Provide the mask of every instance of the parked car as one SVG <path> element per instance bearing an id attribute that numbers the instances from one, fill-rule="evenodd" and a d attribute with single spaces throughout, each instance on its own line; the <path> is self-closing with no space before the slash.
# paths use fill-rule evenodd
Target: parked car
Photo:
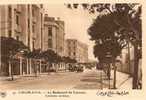
<path id="1" fill-rule="evenodd" d="M 93 67 L 89 64 L 84 65 L 86 66 L 86 68 L 91 70 L 92 68 Z"/>
<path id="2" fill-rule="evenodd" d="M 76 71 L 75 70 L 75 66 L 71 65 L 70 64 L 68 70 L 72 72 Z"/>
<path id="3" fill-rule="evenodd" d="M 69 71 L 74 72 L 83 72 L 83 66 L 81 65 L 75 64 L 77 65 L 70 65 L 69 67 Z"/>

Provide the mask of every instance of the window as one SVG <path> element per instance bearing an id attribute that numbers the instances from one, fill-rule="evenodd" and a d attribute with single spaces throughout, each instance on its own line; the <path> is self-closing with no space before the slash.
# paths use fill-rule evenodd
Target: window
<path id="1" fill-rule="evenodd" d="M 9 6 L 8 9 L 8 14 L 9 18 L 13 17 L 10 15 L 12 14 L 11 11 L 11 6 Z"/>
<path id="2" fill-rule="evenodd" d="M 16 36 L 16 40 L 20 41 L 19 40 L 19 36 Z"/>
<path id="3" fill-rule="evenodd" d="M 52 48 L 52 40 L 50 39 L 48 39 L 48 48 Z"/>
<path id="4" fill-rule="evenodd" d="M 74 54 L 73 52 L 74 56 L 76 55 L 75 51 Z"/>
<path id="5" fill-rule="evenodd" d="M 8 37 L 11 37 L 12 35 L 11 30 L 9 30 L 8 33 Z"/>
<path id="6" fill-rule="evenodd" d="M 52 28 L 48 28 L 48 36 L 52 36 Z"/>
<path id="7" fill-rule="evenodd" d="M 28 21 L 28 28 L 30 28 L 29 18 Z"/>
<path id="8" fill-rule="evenodd" d="M 35 14 L 35 10 L 36 9 L 32 8 L 32 15 L 34 18 Z"/>
<path id="9" fill-rule="evenodd" d="M 16 15 L 16 24 L 19 25 L 19 17 L 20 16 Z"/>

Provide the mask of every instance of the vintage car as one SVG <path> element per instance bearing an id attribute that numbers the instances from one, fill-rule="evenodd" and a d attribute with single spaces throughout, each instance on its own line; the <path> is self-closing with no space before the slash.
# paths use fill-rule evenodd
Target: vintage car
<path id="1" fill-rule="evenodd" d="M 68 68 L 68 69 L 70 72 L 74 72 L 75 70 L 75 66 L 70 64 Z"/>
<path id="2" fill-rule="evenodd" d="M 76 67 L 76 71 L 79 72 L 83 72 L 84 71 L 83 66 L 80 65 Z"/>
<path id="3" fill-rule="evenodd" d="M 72 72 L 83 72 L 83 66 L 76 64 L 74 65 L 69 65 L 69 66 L 68 70 Z"/>

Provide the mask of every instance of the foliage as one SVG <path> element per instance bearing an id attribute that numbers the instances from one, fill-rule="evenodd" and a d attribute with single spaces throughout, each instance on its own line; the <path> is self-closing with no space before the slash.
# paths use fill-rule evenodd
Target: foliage
<path id="1" fill-rule="evenodd" d="M 42 51 L 43 58 L 50 62 L 55 62 L 56 63 L 61 61 L 61 57 L 56 53 L 54 51 L 50 49 L 47 50 L 43 52 Z"/>
<path id="2" fill-rule="evenodd" d="M 122 40 L 119 34 L 118 33 L 119 28 L 120 30 L 120 26 L 114 23 L 114 19 L 113 14 L 105 14 L 107 15 L 102 15 L 97 17 L 94 21 L 94 23 L 90 26 L 88 30 L 88 34 L 91 36 L 91 40 L 95 41 L 94 52 L 95 57 L 98 57 L 99 61 L 103 61 L 102 62 L 108 57 L 106 57 L 108 52 L 113 58 L 116 58 L 121 52 L 121 51 L 126 44 L 123 38 Z"/>
<path id="3" fill-rule="evenodd" d="M 68 63 L 75 63 L 78 62 L 74 59 L 69 58 L 71 57 L 62 57 L 63 61 L 63 62 Z"/>
<path id="4" fill-rule="evenodd" d="M 26 46 L 20 41 L 14 39 L 10 37 L 0 37 L 1 45 L 1 52 L 2 60 L 6 60 L 10 58 L 10 56 L 14 56 L 15 55 L 22 50 L 29 50 L 27 46 Z"/>
<path id="5" fill-rule="evenodd" d="M 93 13 L 99 13 L 99 15 L 98 17 L 101 17 L 100 15 L 107 15 L 114 20 L 112 20 L 108 23 L 110 24 L 111 22 L 112 21 L 112 25 L 110 27 L 112 28 L 113 23 L 117 25 L 120 29 L 122 31 L 126 31 L 124 32 L 119 32 L 123 37 L 121 38 L 127 39 L 128 36 L 128 40 L 134 45 L 136 42 L 141 47 L 142 40 L 142 36 L 141 19 L 141 5 L 137 3 L 119 3 L 115 4 L 105 3 L 95 3 L 91 4 L 87 3 L 83 3 L 79 4 L 80 3 L 76 4 L 65 4 L 68 8 L 72 9 L 76 9 L 80 6 L 82 6 L 82 8 L 89 11 L 89 13 L 95 14 Z M 106 30 L 107 28 L 109 25 L 108 24 L 106 28 L 106 26 L 104 26 Z M 105 16 L 101 16 L 103 17 L 105 17 Z M 108 29 L 110 29 L 109 27 Z M 104 24 L 104 21 L 103 22 Z"/>
<path id="6" fill-rule="evenodd" d="M 125 40 L 126 42 L 130 42 L 134 45 L 138 44 L 136 45 L 140 47 L 141 47 L 142 43 L 142 39 L 141 20 L 141 5 L 140 5 L 136 3 L 124 3 L 120 4 L 120 3 L 115 4 L 103 3 L 95 3 L 93 4 L 84 3 L 80 4 L 66 4 L 68 8 L 73 9 L 77 9 L 80 5 L 84 8 L 83 9 L 90 11 L 88 12 L 93 14 L 97 12 L 99 14 L 92 25 L 91 26 L 88 31 L 89 35 L 91 36 L 91 40 L 95 40 L 96 45 L 95 46 L 94 48 L 99 48 L 99 46 L 97 46 L 99 41 L 103 43 L 108 39 L 114 40 L 115 42 L 115 39 L 116 38 L 117 44 L 119 41 L 119 47 L 124 46 L 125 46 Z M 112 38 L 110 37 L 116 37 L 115 38 Z M 102 41 L 101 39 L 102 37 Z"/>
<path id="7" fill-rule="evenodd" d="M 27 52 L 23 55 L 27 56 L 25 57 L 38 59 L 42 58 L 42 54 L 40 49 L 34 49 L 33 51 Z"/>
<path id="8" fill-rule="evenodd" d="M 95 41 L 94 53 L 96 57 L 98 57 L 100 60 L 104 58 L 104 55 L 108 52 L 106 51 L 110 52 L 111 55 L 116 57 L 117 54 L 119 54 L 122 47 L 125 46 L 125 43 L 131 42 L 134 48 L 134 66 L 133 85 L 133 89 L 139 88 L 138 87 L 138 75 L 139 59 L 141 58 L 142 54 L 142 38 L 141 11 L 142 6 L 140 4 L 134 3 L 125 3 L 119 4 L 121 3 L 113 4 L 106 4 L 100 3 L 94 4 L 90 4 L 86 3 L 88 4 L 81 4 L 84 9 L 89 10 L 89 13 L 93 13 L 98 12 L 99 14 L 99 15 L 89 29 L 88 32 L 91 37 L 91 40 Z M 78 6 L 76 7 L 72 6 L 72 4 L 68 4 L 66 5 L 70 5 L 66 7 L 71 8 L 78 8 Z M 106 46 L 109 44 L 111 44 L 111 47 L 110 45 L 109 50 Z M 113 50 L 118 50 L 116 51 L 111 51 Z M 112 53 L 117 52 L 114 54 Z M 107 52 L 105 53 L 102 52 Z"/>

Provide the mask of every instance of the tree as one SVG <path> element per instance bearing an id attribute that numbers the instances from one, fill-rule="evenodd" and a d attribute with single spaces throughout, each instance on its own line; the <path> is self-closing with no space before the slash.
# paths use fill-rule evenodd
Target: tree
<path id="1" fill-rule="evenodd" d="M 0 37 L 1 47 L 1 61 L 4 65 L 5 64 L 9 62 L 9 68 L 6 69 L 10 69 L 8 70 L 10 71 L 9 74 L 12 78 L 13 81 L 13 67 L 11 65 L 12 61 L 16 55 L 22 51 L 28 51 L 29 50 L 27 46 L 26 46 L 20 41 L 14 39 L 10 37 Z"/>
<path id="2" fill-rule="evenodd" d="M 122 48 L 125 46 L 125 42 L 119 38 L 119 36 L 117 32 L 118 31 L 120 27 L 113 22 L 114 19 L 112 14 L 105 14 L 107 15 L 102 15 L 97 17 L 94 21 L 94 22 L 90 27 L 88 30 L 88 34 L 91 36 L 91 40 L 94 40 L 96 44 L 94 47 L 94 53 L 95 57 L 97 57 L 100 63 L 105 63 L 107 64 L 106 68 L 103 68 L 107 75 L 109 80 L 110 80 L 110 63 L 113 63 L 113 65 L 116 65 L 114 64 L 116 60 L 117 56 L 119 56 L 121 53 Z M 115 83 L 116 83 L 115 79 L 116 81 L 116 66 L 114 66 L 114 82 L 114 88 L 116 88 L 116 84 Z"/>
<path id="3" fill-rule="evenodd" d="M 93 29 L 89 29 L 93 31 L 88 33 L 91 37 L 91 40 L 96 41 L 96 46 L 100 40 L 99 39 L 100 37 L 98 36 L 103 36 L 103 39 L 105 34 L 110 34 L 105 36 L 113 35 L 110 33 L 114 33 L 118 34 L 120 41 L 125 44 L 124 41 L 131 42 L 131 43 L 134 47 L 134 68 L 133 85 L 133 89 L 137 89 L 138 87 L 137 82 L 138 84 L 138 65 L 140 57 L 137 55 L 141 55 L 142 54 L 141 50 L 142 42 L 142 36 L 141 19 L 141 5 L 135 3 L 129 4 L 124 3 L 122 4 L 103 4 L 101 3 L 93 4 L 83 3 L 85 4 L 81 4 L 83 8 L 84 9 L 89 11 L 89 13 L 93 13 L 97 12 L 101 14 L 100 15 L 108 15 L 109 18 L 106 19 L 108 19 L 106 25 L 104 23 L 105 20 L 102 21 L 104 22 L 100 24 L 96 24 L 94 28 L 93 26 Z M 72 9 L 75 8 L 75 9 L 78 8 L 79 5 L 75 7 L 74 8 L 74 4 L 67 4 L 67 7 Z M 105 30 L 101 30 L 99 29 L 101 28 L 103 29 L 105 26 Z M 108 21 L 111 17 L 112 20 Z M 104 19 L 105 16 L 101 16 Z M 104 32 L 108 29 L 109 29 L 107 32 Z M 99 46 L 98 46 L 95 48 L 99 48 Z M 98 28 L 98 31 L 95 29 Z M 111 26 L 109 25 L 111 22 Z M 110 30 L 111 27 L 112 31 Z M 98 35 L 94 35 L 97 34 L 98 33 Z M 100 34 L 99 31 L 101 32 Z M 137 10 L 136 8 L 137 6 Z M 99 19 L 98 17 L 97 19 Z M 117 29 L 116 27 L 117 25 Z M 101 47 L 103 47 L 102 45 Z M 138 49 L 139 48 L 141 49 Z"/>
<path id="4" fill-rule="evenodd" d="M 47 61 L 48 61 L 49 66 L 53 66 L 52 65 L 52 63 L 57 63 L 62 62 L 62 60 L 61 56 L 60 56 L 52 50 L 50 49 L 47 50 L 43 52 L 42 53 L 42 57 Z M 51 67 L 49 67 L 49 68 L 50 68 Z"/>
<path id="5" fill-rule="evenodd" d="M 61 60 L 60 56 L 52 50 L 50 49 L 47 50 L 43 52 L 42 51 L 43 58 L 52 63 L 54 63 L 52 62 L 56 63 Z"/>
<path id="6" fill-rule="evenodd" d="M 63 62 L 68 63 L 75 63 L 78 62 L 74 59 L 69 58 L 71 57 L 62 57 L 63 61 Z"/>
<path id="7" fill-rule="evenodd" d="M 29 52 L 24 52 L 24 54 L 23 54 L 25 57 L 27 57 L 28 59 L 35 59 L 35 60 L 33 60 L 35 62 L 33 63 L 34 72 L 36 77 L 37 76 L 38 67 L 39 63 L 42 63 L 40 62 L 40 59 L 42 59 L 43 57 L 42 53 L 40 49 L 34 49 L 33 51 L 29 51 Z M 29 66 L 32 67 L 32 66 Z M 38 61 L 39 60 L 39 61 Z M 39 63 L 38 62 L 39 62 Z M 32 64 L 31 65 L 32 65 Z"/>
<path id="8" fill-rule="evenodd" d="M 7 59 L 10 59 L 10 56 L 14 56 L 19 52 L 22 50 L 29 50 L 27 46 L 26 46 L 20 41 L 14 39 L 10 37 L 0 37 L 1 45 L 1 51 L 2 61 L 7 61 Z"/>
<path id="9" fill-rule="evenodd" d="M 125 39 L 121 39 L 118 33 L 118 31 L 120 27 L 113 22 L 114 18 L 113 20 L 113 15 L 111 14 L 106 14 L 108 15 L 103 15 L 99 16 L 95 19 L 93 24 L 89 27 L 88 32 L 88 33 L 91 37 L 91 40 L 95 41 L 94 52 L 95 57 L 99 57 L 98 58 L 102 63 L 106 58 L 107 53 L 110 53 L 114 59 L 120 54 L 122 49 L 126 44 L 124 40 Z"/>
<path id="10" fill-rule="evenodd" d="M 40 49 L 34 49 L 34 50 L 29 52 L 25 52 L 24 55 L 25 56 L 29 58 L 40 59 L 42 58 L 42 54 Z"/>

